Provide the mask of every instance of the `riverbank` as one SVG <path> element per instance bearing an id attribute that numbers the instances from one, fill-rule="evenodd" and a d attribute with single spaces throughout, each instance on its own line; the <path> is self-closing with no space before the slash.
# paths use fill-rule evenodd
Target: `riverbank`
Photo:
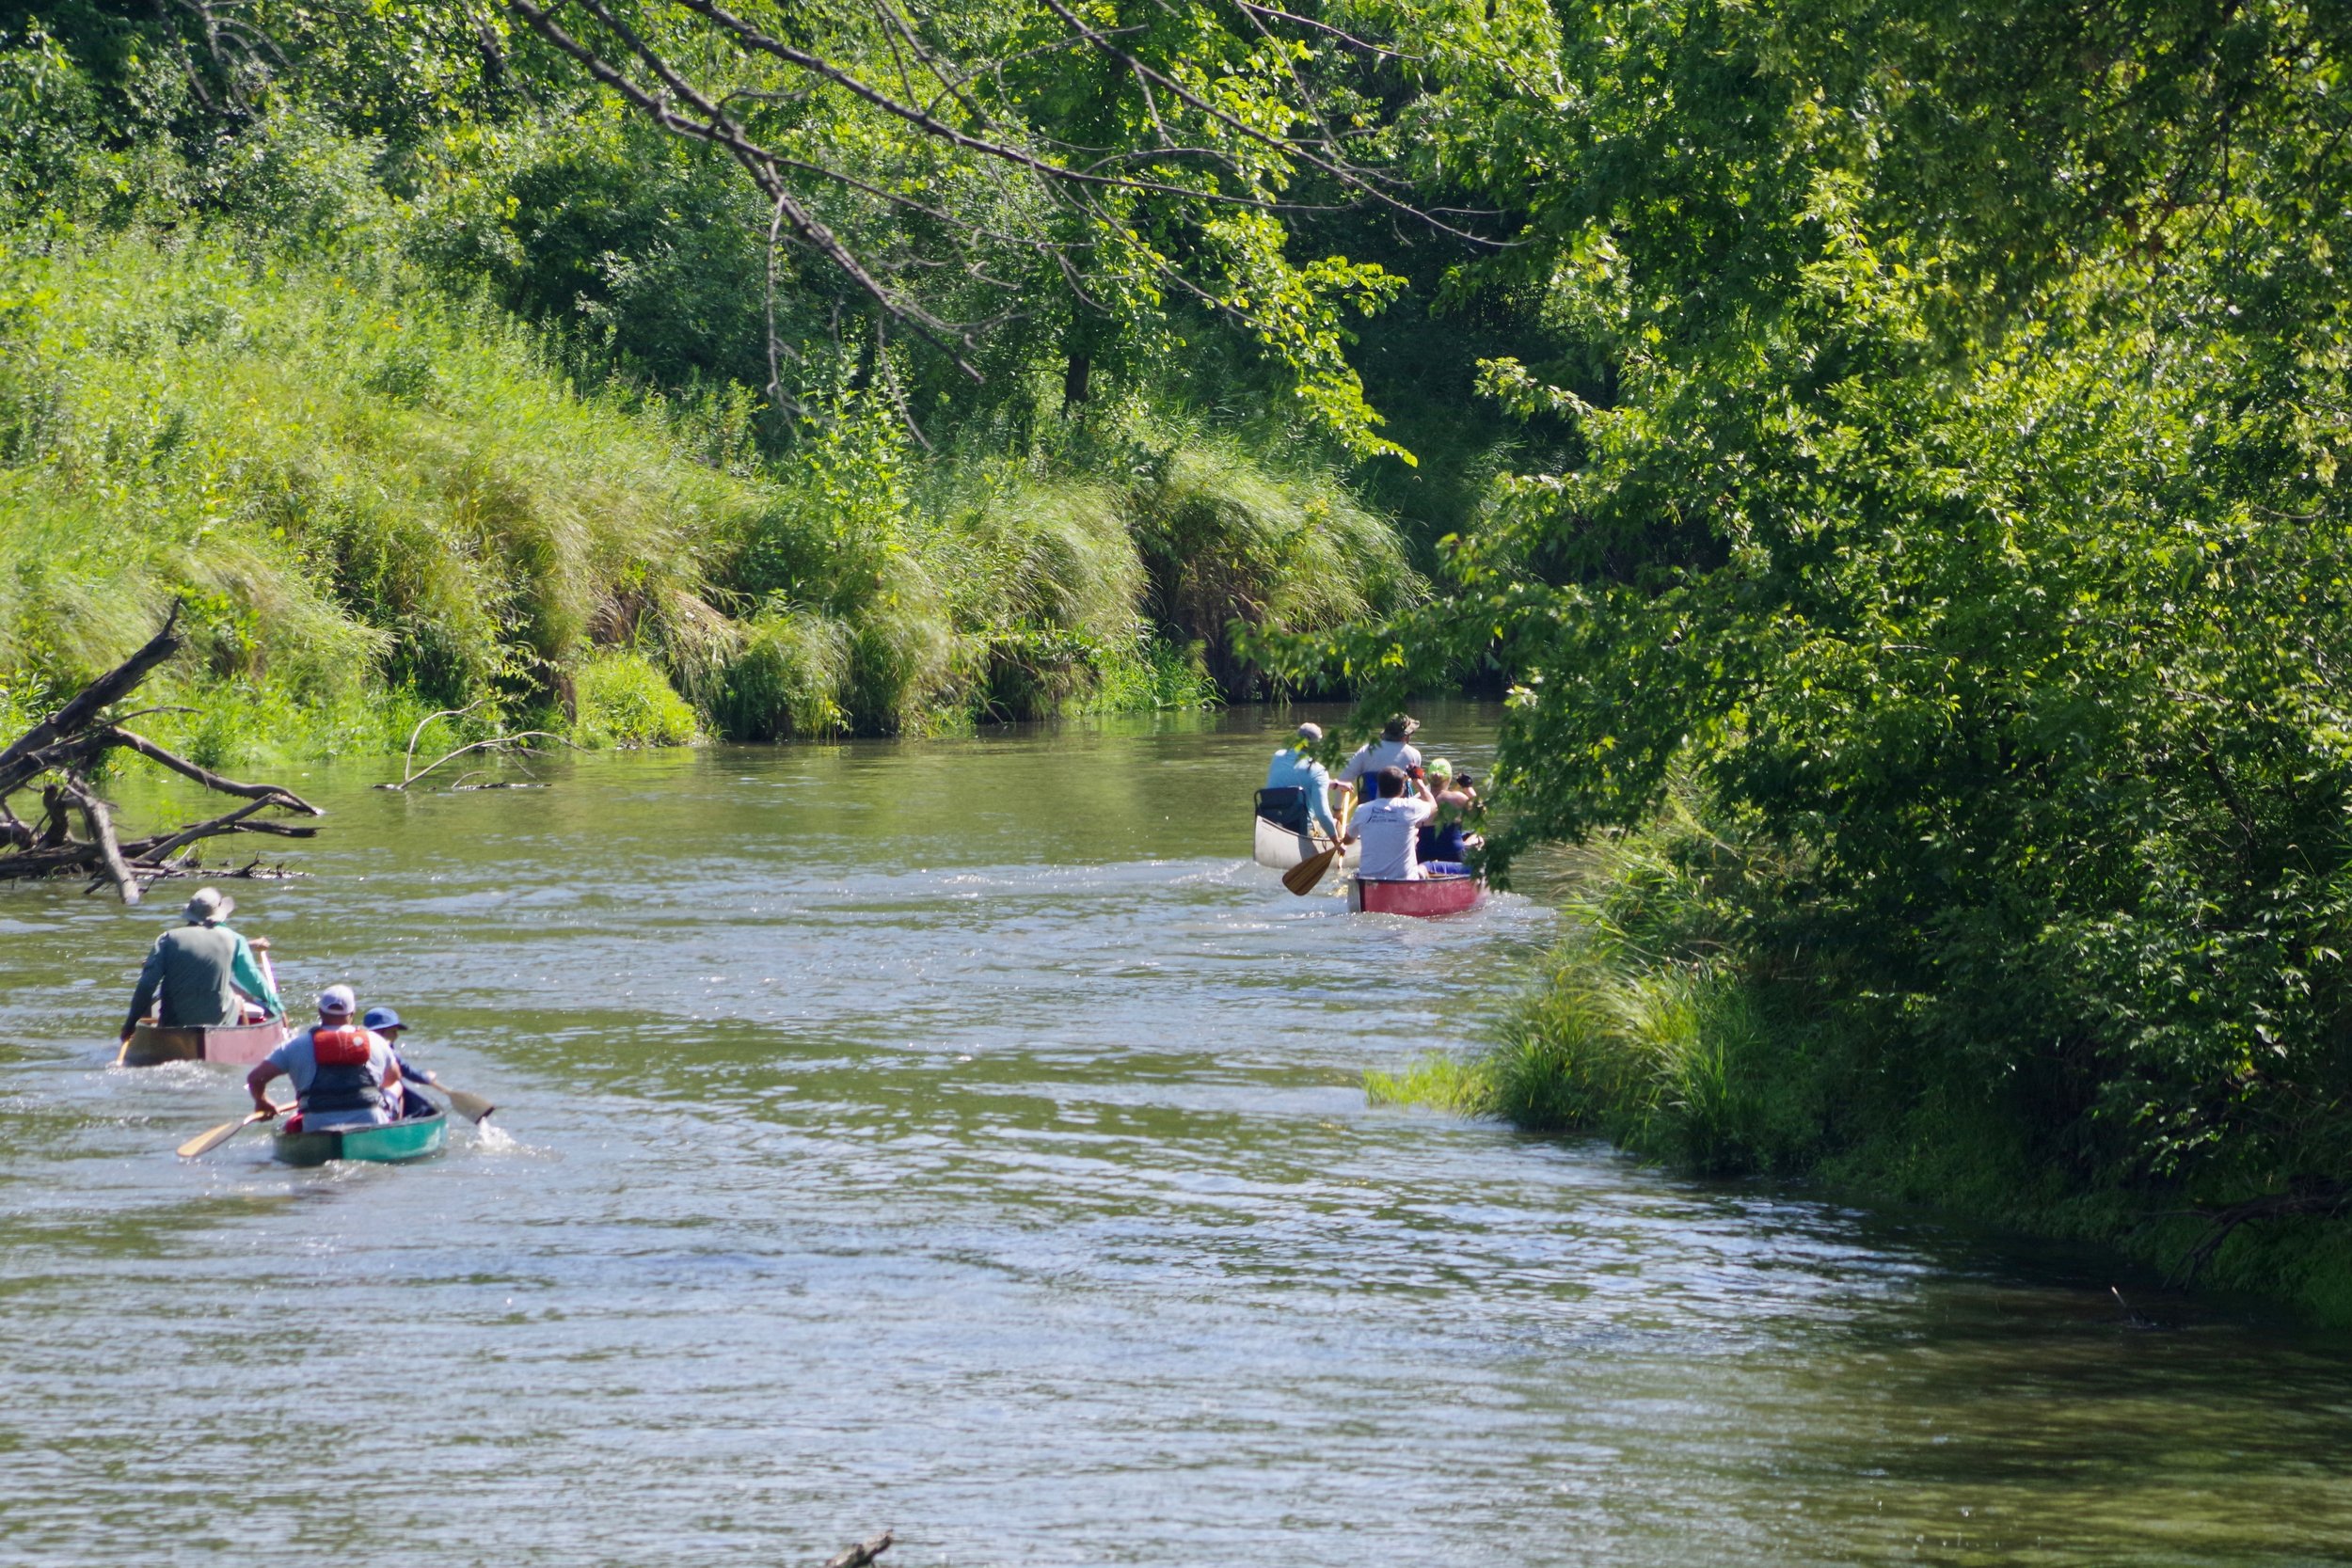
<path id="1" fill-rule="evenodd" d="M 2168 1165 L 2113 1157 L 2120 1073 L 2088 1049 L 2072 1054 L 2075 1073 L 2106 1072 L 2105 1094 L 2040 1061 L 2005 1059 L 2000 1041 L 1955 1041 L 1923 1000 L 1875 983 L 1867 947 L 1803 904 L 1806 867 L 1784 850 L 1729 828 L 1686 787 L 1649 831 L 1600 839 L 1581 852 L 1559 938 L 1488 1044 L 1471 1053 L 1428 1054 L 1367 1079 L 1373 1099 L 1502 1119 L 1528 1131 L 1586 1132 L 1669 1169 L 1710 1177 L 1769 1176 L 1860 1203 L 1914 1207 L 2042 1238 L 2117 1252 L 2179 1280 L 2275 1299 L 2325 1326 L 2352 1325 L 2352 1224 L 2339 1217 L 2335 1190 L 2295 1179 L 2290 1161 Z"/>
<path id="2" fill-rule="evenodd" d="M 217 235 L 102 234 L 65 226 L 0 242 L 0 725 L 10 732 L 147 638 L 170 600 L 185 603 L 194 653 L 157 689 L 200 713 L 155 717 L 157 736 L 213 765 L 396 751 L 424 713 L 483 702 L 462 730 L 470 738 L 494 724 L 558 730 L 587 745 L 952 731 L 987 720 L 1199 705 L 1263 690 L 1260 673 L 1226 650 L 1234 620 L 1310 627 L 1395 608 L 1419 591 L 1401 538 L 1324 469 L 1279 464 L 1207 427 L 1147 411 L 1018 449 L 920 463 L 895 412 L 848 393 L 830 429 L 782 456 L 755 451 L 740 388 L 697 401 L 574 384 L 541 336 L 496 309 L 438 293 L 403 264 L 354 246 L 295 260 Z"/>

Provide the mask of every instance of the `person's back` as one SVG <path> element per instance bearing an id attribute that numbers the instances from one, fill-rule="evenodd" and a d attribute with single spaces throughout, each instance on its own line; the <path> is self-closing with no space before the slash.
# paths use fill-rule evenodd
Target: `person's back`
<path id="1" fill-rule="evenodd" d="M 1327 770 L 1307 752 L 1307 746 L 1323 738 L 1320 727 L 1309 722 L 1298 727 L 1299 742 L 1278 751 L 1270 762 L 1263 787 L 1259 795 L 1259 813 L 1279 825 L 1303 833 L 1319 827 L 1325 834 L 1336 836 L 1338 829 L 1328 803 L 1329 778 Z"/>
<path id="2" fill-rule="evenodd" d="M 1343 767 L 1339 782 L 1356 787 L 1359 795 L 1369 799 L 1374 796 L 1373 783 L 1386 768 L 1396 768 L 1410 773 L 1422 766 L 1422 754 L 1408 738 L 1419 729 L 1419 721 L 1400 715 L 1385 725 L 1382 736 L 1359 749 Z"/>
<path id="3" fill-rule="evenodd" d="M 389 1042 L 355 1022 L 356 999 L 348 986 L 331 986 L 320 997 L 319 1022 L 294 1035 L 253 1069 L 246 1081 L 258 1109 L 269 1106 L 265 1086 L 281 1072 L 291 1078 L 295 1089 L 304 1131 L 322 1131 L 386 1123 L 397 1118 L 400 1075 Z"/>
<path id="4" fill-rule="evenodd" d="M 1373 880 L 1414 880 L 1420 874 L 1416 842 L 1419 826 L 1434 813 L 1435 807 L 1429 800 L 1404 792 L 1407 784 L 1401 770 L 1391 768 L 1376 776 L 1382 795 L 1359 807 L 1349 822 L 1349 834 L 1363 845 L 1357 876 Z"/>
<path id="5" fill-rule="evenodd" d="M 238 940 L 232 932 L 213 926 L 190 925 L 166 931 L 158 940 L 148 962 L 160 990 L 159 1022 L 166 1026 L 212 1026 L 237 1022 L 240 1017 L 239 1000 L 231 982 Z"/>

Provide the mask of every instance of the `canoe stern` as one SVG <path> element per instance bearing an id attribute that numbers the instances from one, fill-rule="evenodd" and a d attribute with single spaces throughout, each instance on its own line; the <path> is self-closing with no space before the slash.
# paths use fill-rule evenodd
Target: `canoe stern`
<path id="1" fill-rule="evenodd" d="M 1356 879 L 1350 884 L 1350 908 L 1359 912 L 1384 913 L 1425 918 L 1465 912 L 1481 903 L 1486 891 L 1483 879 L 1472 877 L 1442 877 L 1404 880 Z"/>

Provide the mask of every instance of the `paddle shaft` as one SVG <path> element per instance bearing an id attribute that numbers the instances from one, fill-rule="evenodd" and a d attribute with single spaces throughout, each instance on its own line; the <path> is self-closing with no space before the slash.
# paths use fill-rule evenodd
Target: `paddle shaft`
<path id="1" fill-rule="evenodd" d="M 180 1146 L 177 1150 L 178 1157 L 187 1159 L 199 1157 L 226 1142 L 245 1128 L 256 1122 L 270 1119 L 284 1111 L 286 1107 L 274 1107 L 269 1110 L 256 1110 L 244 1118 L 218 1126 Z"/>
<path id="2" fill-rule="evenodd" d="M 1352 815 L 1353 794 L 1352 788 L 1343 802 L 1338 832 L 1329 847 L 1310 857 L 1282 875 L 1284 887 L 1295 895 L 1304 896 L 1311 893 L 1327 873 L 1333 862 L 1343 854 L 1343 843 L 1348 818 Z"/>

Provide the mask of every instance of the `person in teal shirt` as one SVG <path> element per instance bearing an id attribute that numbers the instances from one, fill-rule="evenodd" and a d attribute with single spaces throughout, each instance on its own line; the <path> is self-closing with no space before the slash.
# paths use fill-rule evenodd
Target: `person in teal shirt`
<path id="1" fill-rule="evenodd" d="M 268 1009 L 270 1016 L 283 1016 L 282 1002 L 245 938 L 222 924 L 235 904 L 216 889 L 203 888 L 191 897 L 183 911 L 185 925 L 158 938 L 144 965 L 120 1036 L 126 1042 L 151 1005 L 157 1005 L 158 1022 L 167 1026 L 209 1026 L 239 1022 L 239 991 Z"/>
<path id="2" fill-rule="evenodd" d="M 1307 754 L 1306 745 L 1323 739 L 1323 730 L 1310 721 L 1297 727 L 1298 742 L 1278 752 L 1271 760 L 1263 787 L 1267 790 L 1297 789 L 1303 792 L 1307 815 L 1327 837 L 1337 838 L 1338 829 L 1329 805 L 1329 776 L 1325 767 Z"/>

